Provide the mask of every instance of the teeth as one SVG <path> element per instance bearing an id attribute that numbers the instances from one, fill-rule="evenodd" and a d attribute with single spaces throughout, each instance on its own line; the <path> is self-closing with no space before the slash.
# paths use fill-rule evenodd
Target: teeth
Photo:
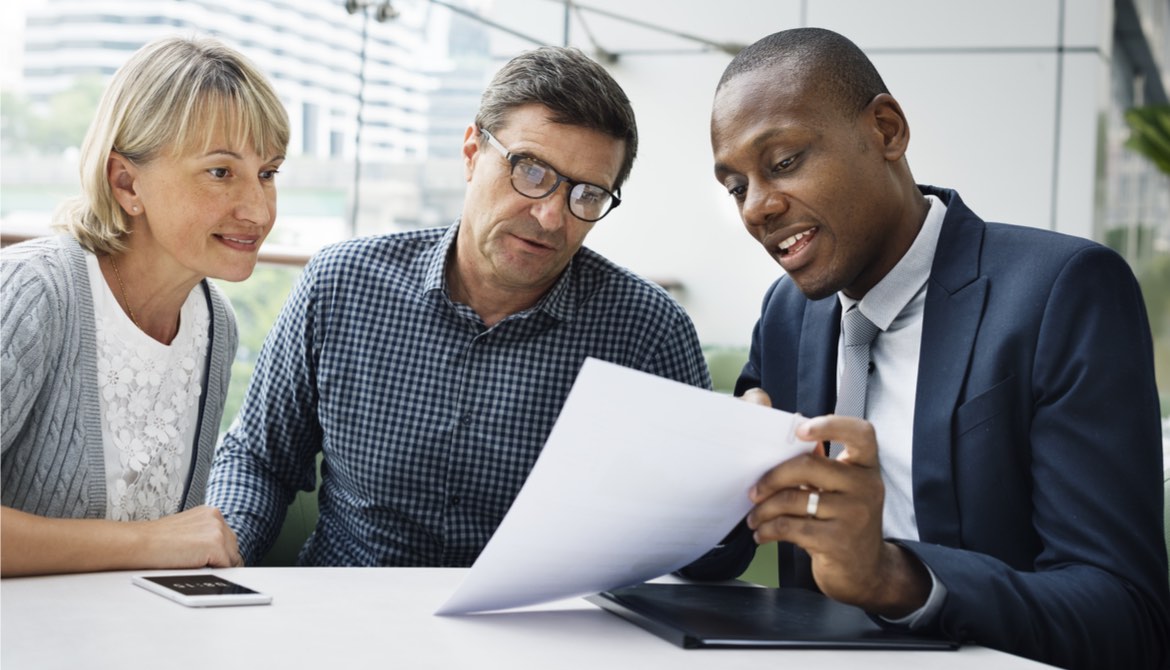
<path id="1" fill-rule="evenodd" d="M 224 238 L 223 239 L 238 243 L 245 244 L 254 244 L 256 240 L 246 240 L 234 238 L 226 236 L 220 236 Z"/>
<path id="2" fill-rule="evenodd" d="M 796 234 L 779 243 L 779 249 L 783 251 L 787 250 L 797 242 L 811 232 L 811 230 L 807 230 Z"/>

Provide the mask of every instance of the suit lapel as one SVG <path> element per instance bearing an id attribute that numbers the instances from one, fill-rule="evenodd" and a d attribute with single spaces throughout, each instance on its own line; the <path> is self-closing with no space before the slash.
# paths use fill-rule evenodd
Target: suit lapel
<path id="1" fill-rule="evenodd" d="M 985 226 L 953 192 L 939 193 L 948 207 L 933 263 L 926 299 L 915 404 L 913 458 L 914 499 L 920 540 L 960 547 L 961 532 L 955 491 L 952 434 L 953 417 L 967 376 L 974 343 L 983 313 L 987 289 L 987 278 L 979 276 L 979 262 Z"/>
<path id="2" fill-rule="evenodd" d="M 796 384 L 792 407 L 806 418 L 830 413 L 835 405 L 837 347 L 840 325 L 840 301 L 834 296 L 822 300 L 805 302 L 798 343 Z M 778 544 L 778 573 L 780 587 L 797 587 L 817 590 L 812 576 L 810 558 L 805 551 L 787 542 Z"/>
<path id="3" fill-rule="evenodd" d="M 797 411 L 807 417 L 814 417 L 832 412 L 835 404 L 836 382 L 837 345 L 840 333 L 840 301 L 834 296 L 806 304 L 800 339 L 798 362 L 798 382 L 796 398 Z"/>

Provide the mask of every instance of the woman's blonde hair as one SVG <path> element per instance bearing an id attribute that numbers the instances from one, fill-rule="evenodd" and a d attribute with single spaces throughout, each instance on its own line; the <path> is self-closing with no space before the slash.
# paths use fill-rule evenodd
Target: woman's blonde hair
<path id="1" fill-rule="evenodd" d="M 81 196 L 65 203 L 55 216 L 54 224 L 72 234 L 82 246 L 99 255 L 124 250 L 124 237 L 130 230 L 130 218 L 116 200 L 106 172 L 110 153 L 114 150 L 136 165 L 146 165 L 166 149 L 177 152 L 201 142 L 210 143 L 214 130 L 222 128 L 238 143 L 248 142 L 258 155 L 266 157 L 284 156 L 290 136 L 287 113 L 267 79 L 247 58 L 213 38 L 171 38 L 154 41 L 142 47 L 118 70 L 104 92 L 80 150 Z"/>

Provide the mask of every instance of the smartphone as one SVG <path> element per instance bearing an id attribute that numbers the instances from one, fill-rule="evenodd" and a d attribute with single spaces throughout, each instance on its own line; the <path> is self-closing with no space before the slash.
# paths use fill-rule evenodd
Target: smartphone
<path id="1" fill-rule="evenodd" d="M 191 574 L 187 575 L 133 576 L 132 583 L 145 589 L 189 607 L 233 606 L 244 605 L 263 605 L 272 603 L 272 596 L 258 592 L 213 574 Z"/>

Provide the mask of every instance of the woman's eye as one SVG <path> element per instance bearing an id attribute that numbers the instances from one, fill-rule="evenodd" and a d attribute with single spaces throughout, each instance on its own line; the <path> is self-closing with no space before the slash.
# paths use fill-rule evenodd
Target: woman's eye
<path id="1" fill-rule="evenodd" d="M 230 173 L 227 168 L 218 167 L 209 169 L 208 171 L 214 178 L 218 179 L 222 179 L 227 177 Z"/>
<path id="2" fill-rule="evenodd" d="M 733 198 L 737 200 L 741 200 L 745 197 L 746 191 L 746 186 L 742 185 L 735 185 L 728 187 L 728 192 Z"/>
<path id="3" fill-rule="evenodd" d="M 280 171 L 276 169 L 272 169 L 270 170 L 266 170 L 261 172 L 259 177 L 263 180 L 270 181 L 274 180 L 276 176 Z"/>

